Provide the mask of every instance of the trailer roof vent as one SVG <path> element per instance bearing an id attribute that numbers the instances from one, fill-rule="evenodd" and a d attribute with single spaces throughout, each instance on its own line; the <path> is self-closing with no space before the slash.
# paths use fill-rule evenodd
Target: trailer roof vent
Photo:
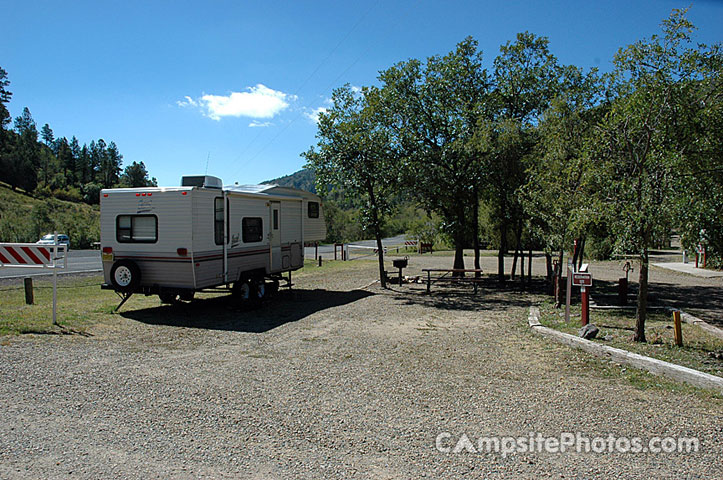
<path id="1" fill-rule="evenodd" d="M 196 187 L 211 188 L 222 189 L 222 180 L 218 177 L 206 175 L 192 175 L 190 176 L 183 176 L 181 180 L 181 186 L 190 187 Z"/>

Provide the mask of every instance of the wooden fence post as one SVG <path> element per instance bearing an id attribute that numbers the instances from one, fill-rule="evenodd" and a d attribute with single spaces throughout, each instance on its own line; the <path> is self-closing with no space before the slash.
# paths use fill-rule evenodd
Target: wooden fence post
<path id="1" fill-rule="evenodd" d="M 26 304 L 31 305 L 34 303 L 34 294 L 33 289 L 32 278 L 26 277 L 24 280 L 25 298 Z"/>
<path id="2" fill-rule="evenodd" d="M 674 333 L 674 340 L 676 345 L 680 347 L 684 346 L 683 345 L 682 332 L 681 318 L 680 311 L 677 310 L 673 311 Z"/>

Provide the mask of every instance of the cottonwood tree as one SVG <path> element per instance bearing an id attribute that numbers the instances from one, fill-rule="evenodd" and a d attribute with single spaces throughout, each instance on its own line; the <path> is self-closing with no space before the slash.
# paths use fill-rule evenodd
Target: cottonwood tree
<path id="1" fill-rule="evenodd" d="M 604 113 L 606 107 L 601 103 L 603 88 L 596 71 L 592 70 L 586 74 L 576 67 L 568 66 L 563 69 L 561 89 L 543 115 L 538 128 L 538 142 L 534 152 L 535 161 L 530 164 L 527 181 L 520 192 L 526 215 L 530 218 L 530 226 L 535 237 L 543 246 L 546 255 L 548 281 L 552 281 L 552 253 L 558 254 L 557 287 L 561 276 L 564 251 L 572 244 L 573 239 L 582 237 L 589 226 L 599 219 L 587 199 L 588 193 L 585 187 L 585 173 L 588 168 L 589 157 L 585 155 L 585 142 L 592 135 L 593 129 Z M 557 304 L 561 302 L 560 289 L 556 288 Z"/>
<path id="2" fill-rule="evenodd" d="M 549 50 L 549 40 L 545 37 L 540 37 L 528 32 L 518 33 L 514 42 L 508 42 L 500 47 L 500 54 L 494 59 L 493 89 L 488 108 L 493 110 L 493 119 L 480 125 L 483 140 L 477 143 L 484 146 L 488 140 L 485 171 L 489 172 L 488 199 L 499 231 L 498 276 L 500 281 L 504 283 L 504 255 L 508 248 L 508 230 L 514 228 L 519 243 L 524 220 L 521 216 L 524 211 L 516 191 L 526 183 L 526 157 L 535 145 L 535 129 L 542 114 L 559 91 L 560 68 L 556 58 Z M 499 172 L 508 172 L 501 176 Z"/>
<path id="3" fill-rule="evenodd" d="M 382 240 L 382 226 L 384 218 L 390 210 L 390 201 L 398 186 L 398 155 L 391 133 L 380 120 L 379 91 L 374 88 L 363 88 L 359 93 L 347 85 L 333 91 L 331 108 L 319 115 L 317 136 L 318 144 L 302 155 L 307 159 L 307 167 L 316 173 L 317 191 L 323 194 L 331 189 L 338 189 L 348 195 L 362 199 L 362 225 L 375 236 L 378 251 L 379 271 L 381 286 L 386 288 Z"/>
<path id="4" fill-rule="evenodd" d="M 707 69 L 706 58 L 712 53 L 703 46 L 692 46 L 690 35 L 695 27 L 687 20 L 685 10 L 675 10 L 662 26 L 663 35 L 640 41 L 620 50 L 614 58 L 617 81 L 610 111 L 596 129 L 589 146 L 591 163 L 590 184 L 597 193 L 598 208 L 607 214 L 608 221 L 613 230 L 617 251 L 636 254 L 640 263 L 635 333 L 635 341 L 645 342 L 645 324 L 647 308 L 649 253 L 655 242 L 670 233 L 677 196 L 681 193 L 681 173 L 686 171 L 686 155 L 691 146 L 680 141 L 679 128 L 688 129 L 685 111 L 704 109 L 704 105 L 689 105 L 686 89 L 721 73 Z"/>
<path id="5" fill-rule="evenodd" d="M 445 56 L 431 56 L 424 62 L 414 59 L 399 63 L 380 73 L 381 89 L 385 112 L 384 119 L 393 132 L 403 155 L 403 169 L 407 191 L 428 211 L 437 212 L 442 219 L 442 227 L 452 238 L 455 250 L 454 268 L 464 269 L 463 247 L 478 236 L 476 208 L 479 191 L 483 178 L 480 161 L 472 141 L 477 124 L 483 114 L 489 83 L 486 72 L 482 67 L 482 52 L 478 51 L 476 40 L 468 38 L 457 45 L 456 49 Z"/>

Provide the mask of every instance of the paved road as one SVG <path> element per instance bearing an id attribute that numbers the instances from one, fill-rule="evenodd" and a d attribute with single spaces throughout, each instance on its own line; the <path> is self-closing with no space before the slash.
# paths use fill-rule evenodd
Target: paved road
<path id="1" fill-rule="evenodd" d="M 93 271 L 102 271 L 102 265 L 99 250 L 71 250 L 69 253 L 67 270 L 62 270 L 63 273 L 73 273 Z M 0 278 L 12 278 L 43 275 L 50 275 L 50 270 L 33 269 L 13 267 L 0 268 Z M 334 250 L 333 245 L 320 245 L 317 252 L 325 258 L 329 259 L 333 258 Z M 405 236 L 398 236 L 382 240 L 385 246 L 393 245 L 397 245 L 405 241 Z M 375 240 L 362 240 L 364 241 L 354 242 L 354 245 L 375 246 Z M 314 259 L 315 249 L 312 247 L 306 247 L 305 252 L 305 257 Z"/>
<path id="2" fill-rule="evenodd" d="M 319 245 L 317 253 L 326 259 L 332 259 L 334 255 L 334 245 Z M 382 240 L 383 245 L 387 246 L 403 244 L 406 240 L 406 236 L 402 235 L 388 238 Z M 376 247 L 376 240 L 364 240 L 352 242 L 352 245 L 355 245 L 371 247 Z M 305 258 L 310 259 L 315 258 L 315 247 L 305 247 Z M 351 254 L 350 257 L 354 258 Z M 338 252 L 337 255 L 341 255 Z"/>

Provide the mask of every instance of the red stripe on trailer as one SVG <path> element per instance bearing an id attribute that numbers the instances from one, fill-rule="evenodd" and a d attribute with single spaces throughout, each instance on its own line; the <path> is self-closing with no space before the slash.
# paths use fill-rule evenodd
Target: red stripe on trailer
<path id="1" fill-rule="evenodd" d="M 51 257 L 50 256 L 50 249 L 46 247 L 37 247 L 36 250 L 40 253 L 49 261 Z"/>
<path id="2" fill-rule="evenodd" d="M 27 261 L 17 252 L 16 252 L 14 248 L 6 245 L 5 249 L 12 257 L 16 259 L 16 261 L 20 263 L 21 264 L 27 264 Z"/>
<path id="3" fill-rule="evenodd" d="M 38 264 L 43 264 L 44 262 L 39 258 L 33 252 L 30 247 L 21 247 L 21 250 L 30 258 L 33 263 Z"/>
<path id="4" fill-rule="evenodd" d="M 5 264 L 11 263 L 2 253 L 2 248 L 0 248 L 0 262 L 4 263 Z"/>

